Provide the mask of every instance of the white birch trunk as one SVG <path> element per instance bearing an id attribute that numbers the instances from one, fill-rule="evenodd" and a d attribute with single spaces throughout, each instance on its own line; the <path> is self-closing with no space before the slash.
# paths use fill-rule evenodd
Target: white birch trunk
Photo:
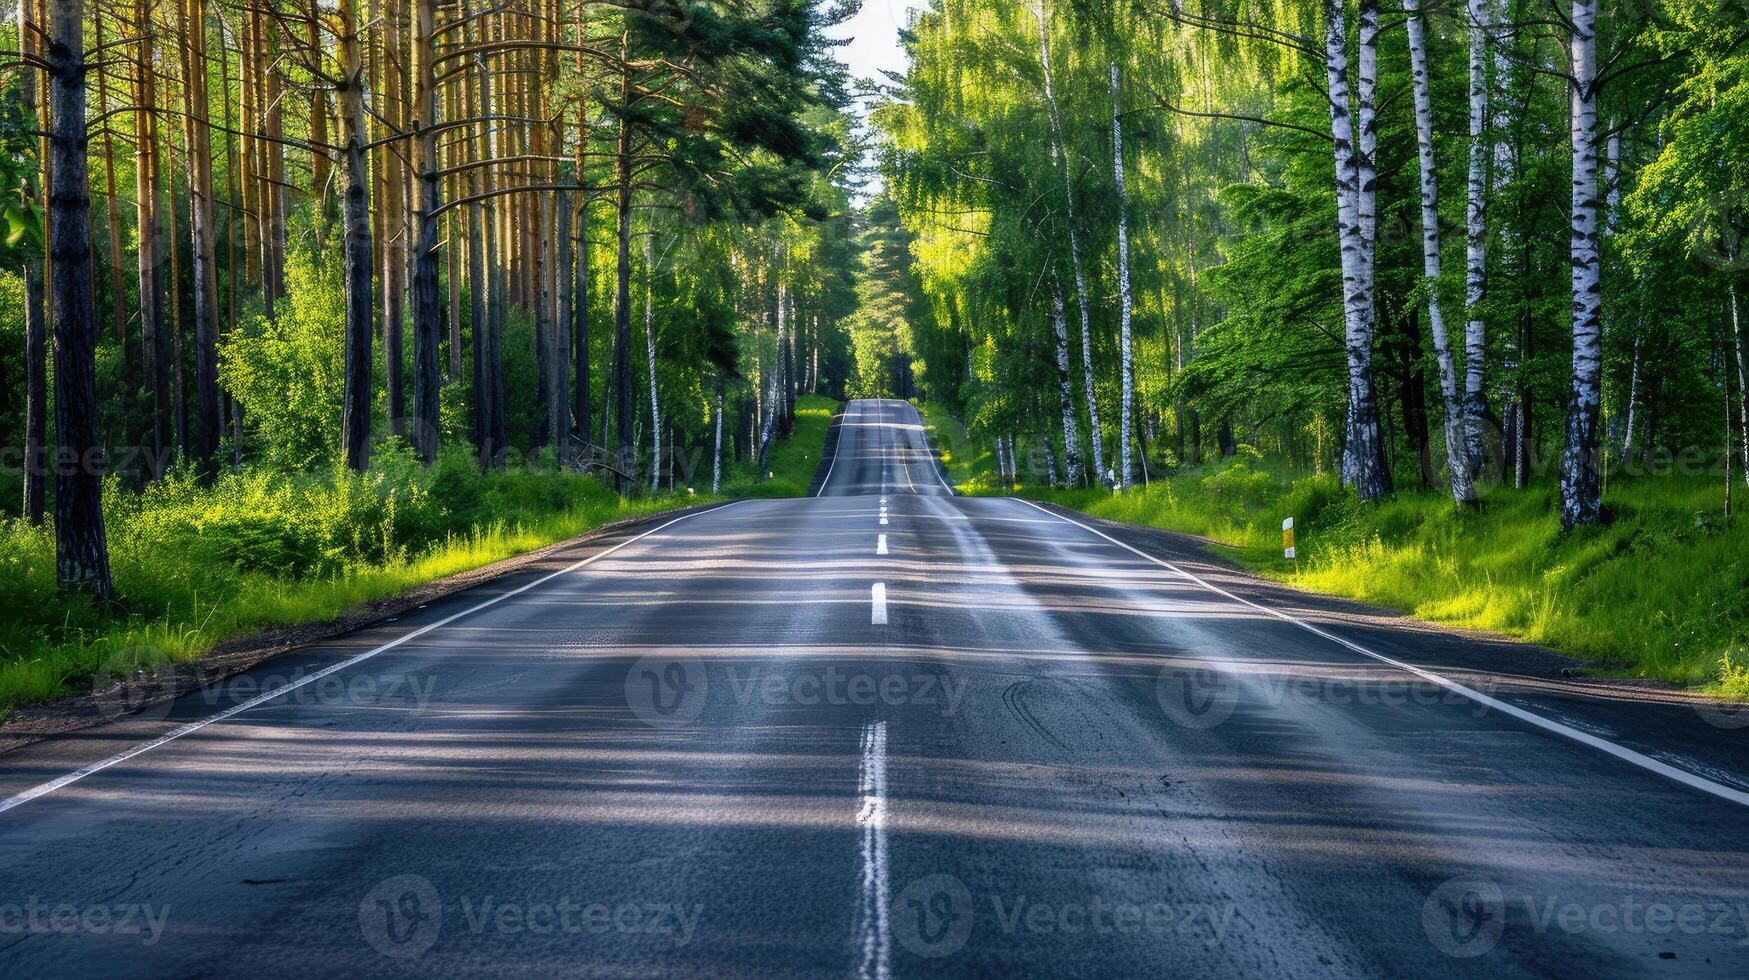
<path id="1" fill-rule="evenodd" d="M 1049 39 L 1049 15 L 1042 0 L 1035 12 L 1039 22 L 1041 43 L 1040 53 L 1046 102 L 1052 129 L 1052 151 L 1062 169 L 1072 268 L 1075 277 L 1081 324 L 1082 356 L 1086 397 L 1089 412 L 1091 456 L 1095 473 L 1104 473 L 1102 433 L 1095 391 L 1089 305 L 1085 277 L 1080 257 L 1078 232 L 1072 183 L 1061 117 L 1054 90 Z"/>
<path id="2" fill-rule="evenodd" d="M 1377 115 L 1378 39 L 1381 32 L 1379 0 L 1359 0 L 1358 15 L 1356 74 L 1354 115 L 1356 125 L 1358 189 L 1356 205 L 1362 243 L 1362 268 L 1369 299 L 1369 324 L 1374 316 L 1370 300 L 1375 296 L 1376 266 L 1376 246 L 1378 231 L 1377 202 Z"/>
<path id="3" fill-rule="evenodd" d="M 1476 498 L 1465 441 L 1465 416 L 1459 396 L 1457 376 L 1439 297 L 1442 262 L 1438 213 L 1437 180 L 1425 28 L 1419 0 L 1404 0 L 1411 70 L 1418 153 L 1424 273 L 1430 325 L 1437 362 L 1443 408 L 1448 467 L 1454 501 L 1461 506 L 1475 506 Z"/>
<path id="4" fill-rule="evenodd" d="M 724 402 L 724 387 L 720 372 L 715 396 L 714 417 L 713 466 L 711 492 L 713 496 L 720 493 L 722 469 L 722 449 L 724 422 L 723 416 Z"/>
<path id="5" fill-rule="evenodd" d="M 1622 452 L 1622 456 L 1624 460 L 1632 456 L 1634 448 L 1635 419 L 1637 399 L 1637 389 L 1640 371 L 1640 359 L 1641 343 L 1640 338 L 1636 336 L 1632 356 L 1630 375 L 1630 385 Z M 1739 340 L 1739 349 L 1741 352 L 1741 344 Z"/>
<path id="6" fill-rule="evenodd" d="M 1574 83 L 1571 90 L 1572 181 L 1570 239 L 1573 343 L 1572 378 L 1561 479 L 1563 529 L 1599 522 L 1601 515 L 1601 488 L 1598 456 L 1601 374 L 1601 272 L 1599 229 L 1596 63 L 1595 39 L 1597 15 L 1597 0 L 1572 0 L 1570 54 Z"/>
<path id="7" fill-rule="evenodd" d="M 1123 154 L 1120 68 L 1114 60 L 1110 65 L 1112 108 L 1113 170 L 1119 205 L 1117 238 L 1120 305 L 1120 484 L 1125 491 L 1131 487 L 1132 451 L 1132 401 L 1133 395 L 1131 330 L 1133 304 L 1129 271 L 1129 248 L 1127 214 L 1127 198 Z"/>
<path id="8" fill-rule="evenodd" d="M 1732 340 L 1734 344 L 1738 377 L 1739 417 L 1743 426 L 1741 446 L 1743 463 L 1742 470 L 1743 478 L 1749 484 L 1749 350 L 1745 344 L 1740 317 L 1737 285 L 1732 279 L 1727 286 L 1731 321 Z M 1731 268 L 1737 268 L 1737 249 L 1734 244 L 1730 250 Z M 1727 454 L 1731 451 L 1728 444 L 1726 450 Z"/>
<path id="9" fill-rule="evenodd" d="M 1070 358 L 1065 305 L 1059 286 L 1053 283 L 1052 300 L 1052 321 L 1056 339 L 1058 380 L 1062 418 L 1062 427 L 1065 450 L 1064 454 L 1067 483 L 1072 487 L 1079 486 L 1082 480 L 1083 458 L 1081 454 L 1077 420 L 1073 402 L 1070 372 Z"/>
<path id="10" fill-rule="evenodd" d="M 1485 139 L 1488 120 L 1489 96 L 1487 71 L 1491 21 L 1490 0 L 1469 0 L 1469 138 L 1466 225 L 1465 333 L 1464 440 L 1468 468 L 1473 475 L 1480 470 L 1483 460 L 1483 428 L 1486 326 L 1476 309 L 1486 294 L 1486 248 L 1487 144 Z M 1498 140 L 1496 148 L 1506 141 Z"/>
<path id="11" fill-rule="evenodd" d="M 1371 361 L 1373 296 L 1371 291 L 1372 271 L 1370 239 L 1362 215 L 1361 198 L 1370 196 L 1370 187 L 1362 182 L 1363 168 L 1356 150 L 1349 92 L 1345 16 L 1342 0 L 1326 0 L 1326 63 L 1335 164 L 1344 295 L 1345 343 L 1349 382 L 1347 432 L 1343 461 L 1343 482 L 1353 487 L 1361 500 L 1374 500 L 1390 492 L 1389 474 L 1384 470 Z M 1371 58 L 1376 70 L 1376 49 Z"/>

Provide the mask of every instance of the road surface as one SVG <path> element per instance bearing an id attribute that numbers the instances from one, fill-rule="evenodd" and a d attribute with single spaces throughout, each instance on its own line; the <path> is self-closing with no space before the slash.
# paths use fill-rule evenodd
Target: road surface
<path id="1" fill-rule="evenodd" d="M 0 973 L 9 976 L 278 976 L 507 974 L 619 976 L 1749 976 L 1749 808 L 1734 800 L 1733 719 L 1714 719 L 1721 764 L 1711 769 L 1655 748 L 1682 720 L 1637 735 L 1549 699 L 1489 694 L 1474 672 L 1461 674 L 1483 701 L 1453 690 L 1471 641 L 1408 626 L 1339 627 L 1276 607 L 1290 593 L 1236 576 L 1195 581 L 1111 532 L 1016 500 L 955 497 L 930 454 L 918 414 L 900 401 L 856 401 L 847 408 L 817 498 L 736 502 L 578 544 L 557 569 L 518 573 L 390 622 L 279 660 L 140 717 L 0 756 Z M 1431 667 L 1421 676 L 1377 657 Z M 235 711 L 285 683 L 302 685 Z"/>

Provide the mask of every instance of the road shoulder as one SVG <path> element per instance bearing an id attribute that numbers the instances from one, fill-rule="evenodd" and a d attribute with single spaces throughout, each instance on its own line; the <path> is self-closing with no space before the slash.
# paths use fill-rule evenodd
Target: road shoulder
<path id="1" fill-rule="evenodd" d="M 1349 600 L 1310 593 L 1251 574 L 1194 537 L 1162 529 L 1104 520 L 1052 504 L 1034 503 L 1054 515 L 1092 527 L 1228 592 L 1369 648 L 1379 654 L 1433 672 L 1498 699 L 1727 785 L 1749 791 L 1749 705 L 1724 702 L 1653 681 L 1605 679 L 1571 676 L 1582 662 L 1532 644 L 1481 631 L 1429 624 L 1400 613 Z"/>

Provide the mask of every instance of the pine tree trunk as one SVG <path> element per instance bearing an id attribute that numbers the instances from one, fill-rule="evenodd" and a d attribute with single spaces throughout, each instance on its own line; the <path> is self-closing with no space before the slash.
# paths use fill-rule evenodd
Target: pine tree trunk
<path id="1" fill-rule="evenodd" d="M 1419 163 L 1424 284 L 1427 293 L 1428 315 L 1439 374 L 1450 485 L 1454 500 L 1459 506 L 1475 506 L 1476 498 L 1471 472 L 1472 461 L 1467 451 L 1465 414 L 1459 391 L 1454 361 L 1438 293 L 1442 267 L 1430 85 L 1424 23 L 1419 0 L 1405 0 Z"/>
<path id="2" fill-rule="evenodd" d="M 360 473 L 368 468 L 372 397 L 373 265 L 364 104 L 364 73 L 355 0 L 337 0 L 341 31 L 337 46 L 343 86 L 336 91 L 342 152 L 345 314 L 342 452 L 347 466 Z"/>
<path id="3" fill-rule="evenodd" d="M 560 465 L 565 466 L 573 455 L 571 447 L 571 397 L 569 389 L 570 360 L 572 341 L 574 291 L 571 287 L 574 264 L 572 230 L 572 208 L 570 192 L 561 190 L 554 195 L 554 234 L 556 241 L 556 259 L 552 272 L 557 302 L 557 311 L 554 319 L 552 416 L 554 445 Z"/>
<path id="4" fill-rule="evenodd" d="M 631 212 L 633 195 L 630 121 L 621 118 L 619 125 L 616 159 L 617 223 L 617 245 L 614 382 L 617 446 L 622 471 L 630 473 L 635 463 L 635 446 L 632 428 L 633 404 L 631 386 Z M 629 70 L 621 70 L 621 105 L 630 107 L 632 93 Z M 619 479 L 619 490 L 622 495 L 630 492 L 631 482 L 622 475 Z"/>
<path id="5" fill-rule="evenodd" d="M 403 290 L 406 212 L 403 202 L 404 175 L 398 146 L 385 145 L 378 156 L 380 174 L 376 174 L 379 192 L 377 203 L 382 230 L 379 246 L 379 283 L 382 293 L 382 338 L 390 432 L 401 437 L 407 435 L 407 411 L 404 373 Z M 380 75 L 379 87 L 373 91 L 373 113 L 381 116 L 379 131 L 384 138 L 402 125 L 399 8 L 400 0 L 383 0 L 385 7 L 377 21 L 383 44 L 376 64 Z"/>
<path id="6" fill-rule="evenodd" d="M 1574 82 L 1571 93 L 1572 151 L 1572 187 L 1570 237 L 1573 345 L 1572 376 L 1561 478 L 1563 529 L 1601 521 L 1601 478 L 1598 455 L 1601 382 L 1601 261 L 1599 241 L 1597 78 L 1595 39 L 1597 15 L 1596 0 L 1572 0 L 1570 51 Z"/>
<path id="7" fill-rule="evenodd" d="M 1118 270 L 1120 305 L 1120 486 L 1127 491 L 1132 483 L 1132 455 L 1133 367 L 1131 333 L 1133 303 L 1129 270 L 1129 241 L 1127 211 L 1128 203 L 1124 169 L 1123 154 L 1120 69 L 1115 61 L 1110 63 L 1110 76 L 1112 103 L 1113 171 L 1118 197 Z"/>
<path id="8" fill-rule="evenodd" d="M 1063 175 L 1069 244 L 1080 312 L 1082 357 L 1086 398 L 1089 415 L 1092 465 L 1098 479 L 1103 479 L 1105 471 L 1101 427 L 1095 390 L 1088 292 L 1081 259 L 1072 180 L 1060 112 L 1054 89 L 1049 34 L 1049 14 L 1044 0 L 1039 0 L 1040 5 L 1036 11 L 1040 29 L 1040 59 L 1043 72 L 1045 96 L 1052 132 L 1052 154 Z"/>
<path id="9" fill-rule="evenodd" d="M 151 459 L 149 466 L 154 480 L 162 475 L 168 454 L 170 436 L 167 425 L 169 409 L 163 329 L 164 292 L 163 271 L 156 231 L 160 223 L 158 205 L 160 198 L 154 61 L 153 32 L 140 32 L 135 48 L 133 89 L 136 150 L 135 184 L 138 245 L 136 252 L 141 340 L 141 373 L 149 391 Z M 132 11 L 137 24 L 148 23 L 149 9 L 147 0 L 137 0 Z"/>
<path id="10" fill-rule="evenodd" d="M 48 249 L 52 286 L 57 482 L 54 497 L 57 583 L 63 589 L 87 593 L 107 602 L 113 598 L 102 505 L 102 446 L 99 441 L 95 375 L 97 320 L 93 299 L 89 220 L 90 209 L 86 127 L 86 66 L 82 33 L 83 0 L 49 0 L 47 7 L 47 45 L 51 173 L 48 200 Z"/>
<path id="11" fill-rule="evenodd" d="M 587 193 L 580 191 L 582 199 L 577 216 L 577 241 L 574 266 L 573 335 L 575 365 L 574 400 L 575 424 L 580 437 L 586 441 L 593 437 L 590 353 L 590 269 L 589 204 Z"/>
<path id="12" fill-rule="evenodd" d="M 44 272 L 50 257 L 29 255 L 23 264 L 25 360 L 25 433 L 22 514 L 29 525 L 40 526 L 46 518 L 46 482 L 48 474 L 46 413 L 49 409 L 47 393 L 47 329 Z M 36 31 L 43 26 L 36 12 L 36 0 L 19 0 L 20 46 L 24 53 L 34 56 L 41 50 Z M 21 103 L 31 112 L 38 114 L 39 125 L 49 121 L 42 112 L 48 92 L 38 94 L 36 70 L 28 67 L 18 73 Z M 45 183 L 50 179 L 49 154 L 44 153 L 40 176 Z M 26 178 L 26 193 L 33 196 L 39 187 L 35 176 Z"/>
<path id="13" fill-rule="evenodd" d="M 436 85 L 433 64 L 433 35 L 436 0 L 413 0 L 414 97 L 410 115 L 415 151 L 414 163 L 418 182 L 418 223 L 413 265 L 414 331 L 414 394 L 412 436 L 416 454 L 428 465 L 436 460 L 440 419 L 439 347 L 442 333 L 438 249 L 440 222 L 439 160 L 436 133 Z"/>
<path id="14" fill-rule="evenodd" d="M 112 326 L 129 380 L 124 381 L 124 391 L 131 393 L 131 372 L 127 372 L 128 364 L 127 307 L 122 277 L 122 227 L 117 191 L 117 159 L 111 127 L 105 125 L 103 132 L 103 155 L 105 162 L 106 198 Z M 101 71 L 97 73 L 99 116 L 108 119 L 110 110 L 108 72 Z M 93 10 L 94 39 L 99 48 L 105 44 L 104 21 L 101 10 Z"/>
<path id="15" fill-rule="evenodd" d="M 657 363 L 653 306 L 653 287 L 656 270 L 652 231 L 644 237 L 644 253 L 646 294 L 644 300 L 645 314 L 644 321 L 645 331 L 649 397 L 652 425 L 651 487 L 653 491 L 659 489 L 661 475 L 663 422 L 658 395 Z"/>
<path id="16" fill-rule="evenodd" d="M 211 475 L 220 441 L 222 425 L 217 374 L 216 255 L 213 225 L 211 140 L 207 116 L 208 95 L 205 26 L 206 0 L 185 0 L 180 10 L 185 41 L 183 47 L 184 97 L 189 109 L 184 121 L 189 192 L 195 356 L 195 433 L 191 453 L 202 471 Z"/>

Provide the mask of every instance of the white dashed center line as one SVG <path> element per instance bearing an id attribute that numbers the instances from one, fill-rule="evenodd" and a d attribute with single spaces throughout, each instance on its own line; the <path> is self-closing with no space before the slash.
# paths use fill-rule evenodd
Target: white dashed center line
<path id="1" fill-rule="evenodd" d="M 878 536 L 877 543 L 877 555 L 882 556 L 889 555 L 887 539 L 887 535 L 883 533 Z"/>
<path id="2" fill-rule="evenodd" d="M 884 583 L 875 583 L 872 588 L 871 598 L 872 600 L 871 625 L 885 625 L 888 620 L 887 612 L 886 587 Z"/>

